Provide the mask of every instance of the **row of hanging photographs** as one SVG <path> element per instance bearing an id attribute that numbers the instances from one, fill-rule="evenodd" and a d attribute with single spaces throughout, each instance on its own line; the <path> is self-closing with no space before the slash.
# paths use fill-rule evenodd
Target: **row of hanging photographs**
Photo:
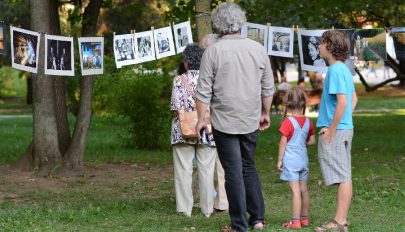
<path id="1" fill-rule="evenodd" d="M 174 39 L 171 26 L 149 31 L 114 36 L 113 42 L 116 65 L 120 68 L 125 65 L 137 64 L 181 53 L 188 43 L 193 43 L 190 21 L 173 25 Z M 351 45 L 351 60 L 358 61 L 385 60 L 388 54 L 395 59 L 405 59 L 405 28 L 392 28 L 390 32 L 386 34 L 386 29 L 341 29 L 349 38 Z M 242 28 L 241 35 L 260 42 L 267 50 L 269 55 L 284 57 L 293 57 L 294 33 L 294 28 L 276 27 L 250 23 L 246 23 Z M 45 35 L 45 74 L 49 75 L 74 76 L 74 60 L 73 37 Z M 38 56 L 40 40 L 40 33 L 17 28 L 10 26 L 12 67 L 26 71 L 37 73 L 38 69 Z M 301 66 L 303 70 L 312 71 L 326 72 L 327 64 L 319 56 L 319 49 L 320 37 L 325 30 L 304 30 L 300 29 L 297 33 Z M 103 61 L 104 41 L 103 37 L 83 37 L 78 39 L 82 75 L 94 75 L 103 73 Z M 5 32 L 5 25 L 0 23 L 0 54 L 7 54 Z"/>

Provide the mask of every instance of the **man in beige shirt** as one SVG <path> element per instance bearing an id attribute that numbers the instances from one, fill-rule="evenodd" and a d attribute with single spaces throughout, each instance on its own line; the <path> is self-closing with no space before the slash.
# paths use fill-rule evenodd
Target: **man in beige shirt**
<path id="1" fill-rule="evenodd" d="M 202 117 L 206 112 L 209 104 L 211 108 L 211 121 L 218 154 L 225 172 L 225 184 L 229 205 L 229 212 L 231 219 L 231 228 L 226 228 L 222 231 L 247 231 L 248 223 L 255 229 L 264 229 L 264 202 L 261 187 L 254 160 L 258 130 L 266 130 L 270 125 L 270 109 L 274 87 L 274 81 L 270 64 L 265 48 L 260 44 L 252 40 L 240 36 L 240 29 L 246 21 L 245 14 L 238 5 L 231 3 L 221 3 L 217 9 L 212 21 L 222 37 L 218 42 L 208 47 L 204 53 L 201 63 L 196 95 L 197 99 L 197 108 L 199 119 L 196 128 L 198 132 L 205 127 L 206 123 Z M 250 213 L 250 219 L 246 217 L 246 212 Z"/>

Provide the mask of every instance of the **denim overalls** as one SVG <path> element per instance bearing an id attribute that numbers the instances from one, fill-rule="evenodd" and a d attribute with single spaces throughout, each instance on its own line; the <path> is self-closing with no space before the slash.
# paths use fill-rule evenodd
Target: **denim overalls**
<path id="1" fill-rule="evenodd" d="M 282 162 L 283 162 L 283 168 L 280 177 L 280 179 L 288 181 L 307 181 L 309 169 L 308 168 L 308 161 L 306 143 L 310 125 L 309 120 L 307 117 L 303 127 L 301 128 L 299 124 L 294 117 L 287 117 L 293 125 L 294 129 L 294 133 L 289 142 L 287 143 L 285 151 Z"/>

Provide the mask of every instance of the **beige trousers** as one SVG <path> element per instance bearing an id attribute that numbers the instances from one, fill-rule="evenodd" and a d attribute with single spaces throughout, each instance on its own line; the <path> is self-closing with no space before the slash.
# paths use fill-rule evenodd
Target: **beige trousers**
<path id="1" fill-rule="evenodd" d="M 225 187 L 225 175 L 224 170 L 219 159 L 218 154 L 216 157 L 215 169 L 215 173 L 214 175 L 217 182 L 216 187 L 215 185 L 217 194 L 214 201 L 214 208 L 220 210 L 228 210 L 228 202 Z"/>
<path id="2" fill-rule="evenodd" d="M 183 144 L 177 144 L 172 146 L 173 150 L 174 172 L 175 183 L 176 203 L 177 212 L 182 212 L 189 216 L 191 216 L 193 205 L 192 183 L 193 159 L 196 156 L 199 182 L 200 204 L 201 212 L 208 217 L 213 211 L 214 199 L 213 195 L 214 191 L 214 175 L 215 159 L 217 156 L 217 152 L 215 147 L 197 145 Z"/>

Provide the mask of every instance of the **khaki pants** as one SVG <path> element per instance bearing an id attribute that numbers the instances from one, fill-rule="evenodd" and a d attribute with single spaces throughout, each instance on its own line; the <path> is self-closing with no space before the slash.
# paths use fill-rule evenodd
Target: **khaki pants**
<path id="1" fill-rule="evenodd" d="M 214 208 L 220 210 L 228 210 L 228 202 L 225 187 L 225 175 L 224 170 L 219 159 L 218 155 L 216 156 L 215 171 L 215 178 L 217 181 L 216 190 L 217 194 L 215 199 L 214 202 Z"/>
<path id="2" fill-rule="evenodd" d="M 200 200 L 200 207 L 203 214 L 209 216 L 213 211 L 214 200 L 213 196 L 214 188 L 214 175 L 215 159 L 217 155 L 217 152 L 215 147 L 197 145 L 183 144 L 177 144 L 172 146 L 173 150 L 174 172 L 175 182 L 176 204 L 177 212 L 182 212 L 190 216 L 192 211 L 193 205 L 192 182 L 193 162 L 193 158 L 196 157 L 197 163 L 199 184 Z"/>

